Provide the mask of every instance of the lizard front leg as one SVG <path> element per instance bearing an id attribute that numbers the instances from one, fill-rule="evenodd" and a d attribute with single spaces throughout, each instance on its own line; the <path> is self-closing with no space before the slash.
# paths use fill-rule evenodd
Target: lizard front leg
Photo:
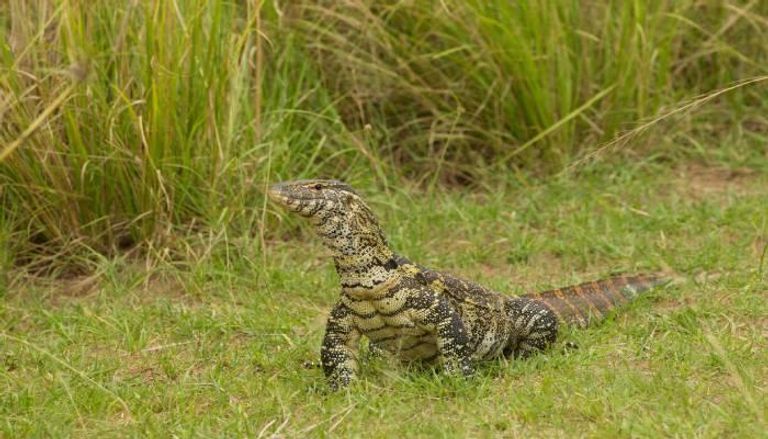
<path id="1" fill-rule="evenodd" d="M 360 333 L 355 326 L 350 311 L 346 306 L 339 302 L 332 310 L 326 324 L 326 331 L 321 350 L 321 361 L 325 376 L 328 380 L 330 388 L 334 391 L 347 386 L 355 377 L 358 367 L 357 355 L 359 346 Z"/>
<path id="2" fill-rule="evenodd" d="M 437 346 L 445 371 L 450 374 L 459 374 L 467 376 L 474 374 L 474 367 L 471 360 L 471 354 L 468 346 L 469 342 L 466 330 L 459 314 L 450 304 L 448 300 L 433 293 L 422 292 L 419 294 L 415 294 L 411 304 L 411 308 L 417 318 L 417 324 L 435 334 Z"/>

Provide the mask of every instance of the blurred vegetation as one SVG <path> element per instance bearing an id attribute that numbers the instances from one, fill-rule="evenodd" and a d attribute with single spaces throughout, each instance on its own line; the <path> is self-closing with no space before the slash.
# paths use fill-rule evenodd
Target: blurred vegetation
<path id="1" fill-rule="evenodd" d="M 267 208 L 261 191 L 269 181 L 314 176 L 345 178 L 360 187 L 377 187 L 471 185 L 485 189 L 523 174 L 545 177 L 598 150 L 620 155 L 646 148 L 647 139 L 616 142 L 648 121 L 674 120 L 674 130 L 658 129 L 654 141 L 670 131 L 671 144 L 684 143 L 703 150 L 717 148 L 715 139 L 736 132 L 765 145 L 767 90 L 761 79 L 721 95 L 716 93 L 736 83 L 768 74 L 768 3 L 757 1 L 501 1 L 208 1 L 103 1 L 9 0 L 0 4 L 0 237 L 2 263 L 44 268 L 86 264 L 92 256 L 135 252 L 153 259 L 194 259 L 239 237 L 263 246 Z M 704 112 L 689 100 L 700 95 L 713 96 Z M 676 157 L 675 147 L 654 146 L 655 155 Z"/>

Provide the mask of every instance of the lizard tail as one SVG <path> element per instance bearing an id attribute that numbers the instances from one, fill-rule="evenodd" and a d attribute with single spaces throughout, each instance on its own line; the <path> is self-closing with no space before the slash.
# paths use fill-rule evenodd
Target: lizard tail
<path id="1" fill-rule="evenodd" d="M 621 276 L 535 293 L 527 294 L 522 297 L 538 300 L 545 303 L 558 317 L 561 322 L 580 327 L 585 327 L 592 322 L 602 320 L 611 310 L 632 300 L 642 293 L 657 286 L 666 284 L 670 280 L 654 275 L 638 275 L 634 276 Z"/>

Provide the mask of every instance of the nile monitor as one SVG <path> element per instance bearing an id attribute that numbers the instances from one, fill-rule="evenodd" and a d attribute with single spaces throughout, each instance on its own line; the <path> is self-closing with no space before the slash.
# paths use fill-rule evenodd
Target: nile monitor
<path id="1" fill-rule="evenodd" d="M 441 363 L 446 372 L 467 375 L 473 374 L 474 362 L 503 356 L 523 357 L 547 347 L 555 341 L 560 323 L 586 326 L 590 320 L 602 318 L 609 310 L 632 299 L 639 293 L 663 282 L 655 276 L 617 277 L 554 290 L 515 297 L 500 294 L 470 281 L 417 265 L 394 253 L 388 244 L 375 216 L 358 194 L 347 184 L 333 180 L 304 180 L 274 184 L 269 190 L 269 197 L 283 207 L 309 219 L 325 245 L 331 250 L 341 285 L 341 296 L 330 313 L 321 350 L 321 364 L 332 389 L 346 386 L 354 379 L 358 366 L 358 351 L 361 334 L 366 336 L 373 347 L 392 353 L 404 361 L 419 361 L 425 363 Z"/>

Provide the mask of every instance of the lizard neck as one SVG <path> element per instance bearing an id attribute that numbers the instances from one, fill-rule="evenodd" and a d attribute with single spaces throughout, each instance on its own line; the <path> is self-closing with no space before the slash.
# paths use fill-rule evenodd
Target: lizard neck
<path id="1" fill-rule="evenodd" d="M 399 280 L 401 275 L 395 260 L 396 255 L 389 246 L 375 218 L 369 211 L 365 217 L 335 217 L 319 218 L 314 223 L 316 230 L 326 247 L 331 249 L 337 273 L 340 278 L 343 291 L 357 296 L 364 295 L 374 295 L 379 291 Z"/>
<path id="2" fill-rule="evenodd" d="M 334 261 L 336 270 L 339 276 L 343 292 L 355 296 L 374 296 L 381 292 L 386 292 L 386 290 L 400 279 L 401 275 L 398 270 L 398 266 L 391 251 L 383 252 L 371 249 L 372 251 L 350 256 L 344 255 L 334 255 Z"/>

